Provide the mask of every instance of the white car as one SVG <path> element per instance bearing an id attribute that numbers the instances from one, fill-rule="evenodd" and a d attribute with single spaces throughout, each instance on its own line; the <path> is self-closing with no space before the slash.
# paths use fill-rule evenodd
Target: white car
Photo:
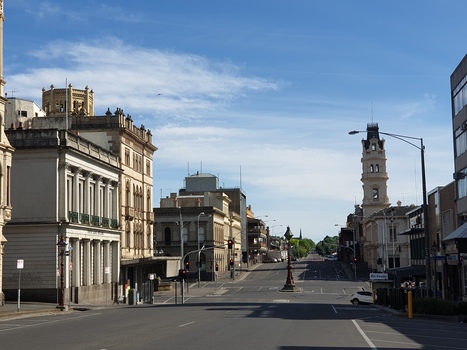
<path id="1" fill-rule="evenodd" d="M 373 304 L 373 293 L 370 291 L 358 291 L 351 295 L 350 301 L 353 305 L 366 304 Z"/>

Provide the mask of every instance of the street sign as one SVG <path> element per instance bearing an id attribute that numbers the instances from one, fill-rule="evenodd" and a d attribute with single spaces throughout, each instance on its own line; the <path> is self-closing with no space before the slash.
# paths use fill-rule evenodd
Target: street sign
<path id="1" fill-rule="evenodd" d="M 24 267 L 24 260 L 22 259 L 18 259 L 17 262 L 17 269 L 23 269 Z"/>
<path id="2" fill-rule="evenodd" d="M 388 278 L 388 273 L 370 273 L 370 277 L 369 275 L 370 280 L 387 280 Z"/>
<path id="3" fill-rule="evenodd" d="M 105 274 L 109 274 L 110 273 L 110 269 L 107 265 L 105 268 Z"/>

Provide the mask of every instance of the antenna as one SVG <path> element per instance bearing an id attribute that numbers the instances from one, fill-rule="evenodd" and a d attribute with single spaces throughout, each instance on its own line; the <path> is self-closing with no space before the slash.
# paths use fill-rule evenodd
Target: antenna
<path id="1" fill-rule="evenodd" d="M 202 164 L 202 160 L 200 163 L 200 173 L 202 174 L 203 173 Z"/>
<path id="2" fill-rule="evenodd" d="M 239 173 L 240 177 L 240 191 L 242 188 L 242 168 L 240 164 L 240 170 L 239 168 L 240 171 L 240 175 Z"/>
<path id="3" fill-rule="evenodd" d="M 13 90 L 12 88 L 11 93 L 11 97 L 13 98 L 14 97 L 14 93 L 16 92 L 20 92 L 16 90 Z"/>
<path id="4" fill-rule="evenodd" d="M 190 174 L 190 169 L 189 171 L 190 165 L 188 161 L 187 165 L 188 169 L 187 167 L 188 173 L 187 175 L 189 176 Z"/>
<path id="5" fill-rule="evenodd" d="M 372 125 L 374 122 L 373 107 L 372 102 L 371 101 L 371 115 Z"/>

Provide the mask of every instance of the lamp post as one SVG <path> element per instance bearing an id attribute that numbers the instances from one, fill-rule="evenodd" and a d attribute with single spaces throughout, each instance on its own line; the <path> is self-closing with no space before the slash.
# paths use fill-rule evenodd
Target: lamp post
<path id="1" fill-rule="evenodd" d="M 281 291 L 288 292 L 295 292 L 300 290 L 295 286 L 292 273 L 292 269 L 291 246 L 290 241 L 293 236 L 289 226 L 287 226 L 287 229 L 284 235 L 284 236 L 287 240 L 288 250 L 288 262 L 287 269 L 288 271 L 285 285 L 284 286 L 281 290 Z"/>
<path id="2" fill-rule="evenodd" d="M 400 140 L 407 143 L 412 146 L 420 150 L 421 164 L 422 181 L 423 203 L 424 228 L 425 242 L 426 274 L 427 286 L 427 290 L 431 290 L 431 280 L 432 278 L 429 251 L 428 250 L 430 246 L 429 227 L 428 211 L 427 200 L 426 179 L 425 166 L 425 148 L 423 142 L 423 138 L 419 138 L 415 137 L 397 134 L 387 133 L 379 131 L 379 135 L 380 134 L 389 136 Z M 349 132 L 349 135 L 354 135 L 364 131 L 360 131 L 354 130 Z M 420 141 L 420 146 L 419 146 L 408 140 L 415 140 Z"/>
<path id="3" fill-rule="evenodd" d="M 198 254 L 197 252 L 198 260 L 197 258 L 198 264 L 197 268 L 198 272 L 198 288 L 200 288 L 200 281 L 201 277 L 200 273 L 201 268 L 200 253 L 200 240 L 199 233 L 200 223 L 199 225 L 200 216 L 205 214 L 206 213 L 202 212 L 198 214 L 197 219 L 197 244 Z"/>
<path id="4" fill-rule="evenodd" d="M 65 292 L 64 291 L 64 259 L 67 246 L 67 244 L 62 234 L 57 244 L 58 252 L 58 253 L 60 257 L 60 291 L 59 304 L 57 308 L 63 311 L 67 309 L 64 303 Z"/>
<path id="5" fill-rule="evenodd" d="M 180 254 L 182 260 L 184 255 L 183 238 L 183 224 L 182 209 L 183 208 L 179 207 L 179 212 L 180 216 L 179 220 L 180 232 Z M 183 269 L 184 262 L 181 260 L 180 264 L 180 268 Z"/>

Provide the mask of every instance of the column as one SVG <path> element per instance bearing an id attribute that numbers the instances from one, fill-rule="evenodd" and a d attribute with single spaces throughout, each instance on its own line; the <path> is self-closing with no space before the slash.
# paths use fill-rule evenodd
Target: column
<path id="1" fill-rule="evenodd" d="M 102 282 L 102 272 L 101 251 L 101 241 L 97 240 L 93 241 L 94 252 L 93 257 L 94 261 L 93 266 L 93 284 L 101 284 Z"/>
<path id="2" fill-rule="evenodd" d="M 81 272 L 80 255 L 80 241 L 78 240 L 73 240 L 72 243 L 72 262 L 73 266 L 72 275 L 72 279 L 71 283 L 73 287 L 79 287 L 80 285 L 82 270 Z"/>
<path id="3" fill-rule="evenodd" d="M 111 268 L 110 249 L 110 242 L 106 240 L 107 241 L 103 241 L 103 259 L 104 277 L 104 281 L 102 281 L 106 284 L 111 282 Z M 107 274 L 105 270 L 107 268 L 108 268 L 108 272 Z"/>
<path id="4" fill-rule="evenodd" d="M 119 277 L 120 271 L 120 252 L 121 254 L 120 246 L 120 242 L 118 241 L 114 241 L 111 243 L 112 263 L 112 282 L 114 282 L 119 283 L 120 281 L 120 275 Z"/>
<path id="5" fill-rule="evenodd" d="M 84 239 L 83 242 L 83 285 L 88 286 L 92 284 L 92 278 L 91 280 L 92 275 L 91 270 L 91 243 L 89 239 Z"/>

